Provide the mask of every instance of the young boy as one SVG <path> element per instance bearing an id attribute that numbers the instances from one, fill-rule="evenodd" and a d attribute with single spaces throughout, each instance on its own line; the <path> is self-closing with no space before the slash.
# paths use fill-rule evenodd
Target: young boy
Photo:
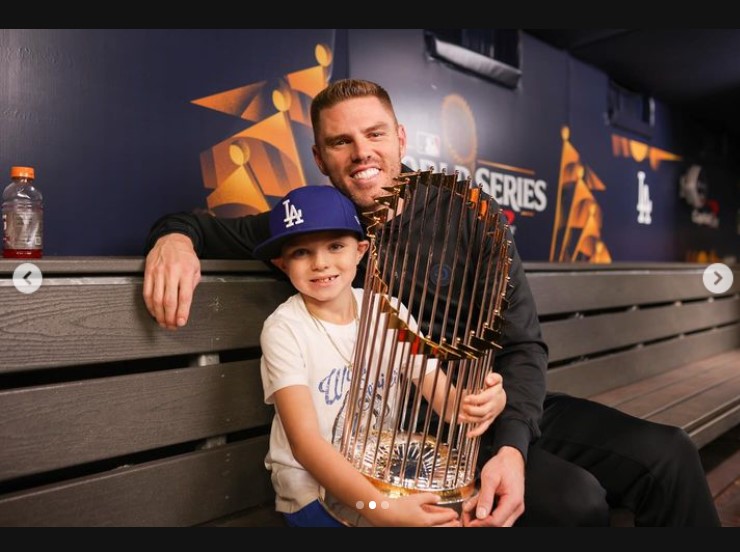
<path id="1" fill-rule="evenodd" d="M 254 250 L 255 257 L 272 263 L 285 272 L 298 292 L 277 308 L 265 322 L 261 336 L 261 371 L 266 403 L 275 405 L 269 451 L 265 460 L 276 494 L 276 508 L 291 526 L 343 526 L 326 511 L 319 500 L 321 487 L 346 506 L 354 507 L 357 502 L 390 505 L 386 508 L 364 509 L 359 512 L 371 526 L 457 526 L 461 523 L 454 509 L 435 505 L 441 498 L 431 493 L 421 493 L 390 500 L 347 461 L 332 443 L 340 428 L 341 410 L 350 384 L 363 290 L 351 288 L 358 265 L 369 247 L 353 203 L 332 186 L 306 186 L 291 191 L 269 212 L 270 237 Z M 505 396 L 499 374 L 489 373 L 486 378 L 484 391 L 462 398 L 461 416 L 474 427 L 469 436 L 481 435 L 505 406 Z M 443 399 L 424 385 L 424 392 L 434 405 Z M 435 389 L 446 389 L 441 381 Z"/>

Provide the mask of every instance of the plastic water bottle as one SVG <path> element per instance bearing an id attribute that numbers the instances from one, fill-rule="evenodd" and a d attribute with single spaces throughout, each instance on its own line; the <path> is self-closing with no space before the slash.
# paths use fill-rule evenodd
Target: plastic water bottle
<path id="1" fill-rule="evenodd" d="M 42 258 L 43 244 L 43 200 L 41 192 L 34 186 L 35 172 L 32 167 L 14 166 L 10 169 L 11 183 L 3 190 L 2 201 L 3 239 L 3 258 Z"/>

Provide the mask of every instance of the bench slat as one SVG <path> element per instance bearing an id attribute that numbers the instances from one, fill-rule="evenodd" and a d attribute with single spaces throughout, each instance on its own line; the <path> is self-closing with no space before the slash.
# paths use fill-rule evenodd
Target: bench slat
<path id="1" fill-rule="evenodd" d="M 0 402 L 3 406 L 3 422 L 0 426 L 0 440 L 3 444 L 3 452 L 0 456 L 0 480 L 8 479 L 204 438 L 271 424 L 273 409 L 264 404 L 258 360 L 229 363 L 88 380 L 0 392 Z"/>
<path id="2" fill-rule="evenodd" d="M 703 362 L 681 367 L 652 378 L 635 383 L 621 390 L 623 395 L 631 391 L 633 397 L 611 404 L 620 409 L 643 418 L 653 417 L 677 404 L 684 403 L 692 398 L 706 393 L 717 386 L 723 384 L 732 386 L 732 379 L 738 372 L 738 361 L 740 361 L 740 354 L 715 356 L 715 362 L 711 363 Z"/>
<path id="3" fill-rule="evenodd" d="M 208 527 L 287 527 L 287 524 L 282 515 L 275 510 L 275 506 L 273 502 L 264 506 L 252 508 L 232 515 L 226 518 L 222 518 L 202 525 Z"/>
<path id="4" fill-rule="evenodd" d="M 189 325 L 174 332 L 160 328 L 146 310 L 142 297 L 142 278 L 64 278 L 44 280 L 44 285 L 32 295 L 18 293 L 12 286 L 0 286 L 0 302 L 3 306 L 3 314 L 0 318 L 0 346 L 3 356 L 0 372 L 16 372 L 41 368 L 197 353 L 258 346 L 263 321 L 291 292 L 288 284 L 267 278 L 237 277 L 222 278 L 206 276 L 196 289 Z"/>
<path id="5" fill-rule="evenodd" d="M 553 314 L 594 310 L 634 305 L 650 304 L 711 297 L 711 293 L 704 287 L 702 277 L 704 266 L 698 266 L 676 271 L 657 270 L 649 272 L 636 270 L 627 272 L 603 271 L 556 272 L 548 273 L 528 272 L 528 279 L 540 316 Z M 733 287 L 726 293 L 730 294 L 740 292 L 740 272 L 736 268 Z"/>
<path id="6" fill-rule="evenodd" d="M 677 335 L 737 321 L 740 317 L 740 297 L 734 297 L 715 301 L 674 305 L 645 309 L 639 309 L 542 323 L 543 336 L 550 349 L 550 362 L 559 361 Z"/>
<path id="7" fill-rule="evenodd" d="M 254 506 L 267 506 L 274 503 L 274 495 L 264 463 L 268 442 L 266 435 L 256 438 L 206 450 L 181 455 L 167 459 L 114 470 L 105 473 L 11 494 L 0 497 L 0 526 L 32 527 L 45 526 L 83 527 L 102 526 L 187 526 L 203 524 Z"/>
<path id="8" fill-rule="evenodd" d="M 737 426 L 740 422 L 740 404 L 733 408 L 728 410 L 700 425 L 689 430 L 688 434 L 699 449 Z"/>
<path id="9" fill-rule="evenodd" d="M 688 431 L 704 423 L 715 416 L 717 412 L 724 412 L 730 410 L 740 404 L 740 373 L 733 378 L 727 378 L 699 394 L 694 395 L 679 403 L 675 403 L 669 408 L 662 409 L 649 417 L 648 419 L 662 423 L 677 425 L 684 428 Z"/>
<path id="10" fill-rule="evenodd" d="M 681 366 L 653 377 L 646 378 L 589 398 L 615 407 L 630 414 L 657 422 L 676 426 L 685 429 L 698 448 L 702 447 L 740 422 L 740 350 L 736 349 L 687 365 Z"/>
<path id="11" fill-rule="evenodd" d="M 605 404 L 618 407 L 622 405 L 638 407 L 638 403 L 643 396 L 654 396 L 663 390 L 679 384 L 688 385 L 687 392 L 691 393 L 693 378 L 702 377 L 723 377 L 733 376 L 733 364 L 736 368 L 740 358 L 738 350 L 733 350 L 694 362 L 685 363 L 671 370 L 652 376 L 645 376 L 629 384 L 590 397 Z M 651 405 L 646 401 L 644 415 L 649 414 Z M 699 385 L 697 381 L 694 390 Z"/>
<path id="12" fill-rule="evenodd" d="M 549 390 L 565 392 L 576 396 L 587 397 L 642 379 L 673 369 L 678 366 L 740 347 L 740 323 L 716 329 L 635 348 L 601 357 L 573 363 L 549 370 L 547 374 L 547 386 Z"/>

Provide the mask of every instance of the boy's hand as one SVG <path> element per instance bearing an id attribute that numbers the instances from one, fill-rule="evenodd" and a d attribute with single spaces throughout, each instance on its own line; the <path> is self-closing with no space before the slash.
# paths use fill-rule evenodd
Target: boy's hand
<path id="1" fill-rule="evenodd" d="M 504 408 L 506 403 L 506 395 L 502 383 L 502 375 L 491 371 L 485 377 L 483 390 L 476 394 L 467 395 L 463 398 L 458 421 L 474 425 L 466 434 L 470 438 L 482 435 Z"/>

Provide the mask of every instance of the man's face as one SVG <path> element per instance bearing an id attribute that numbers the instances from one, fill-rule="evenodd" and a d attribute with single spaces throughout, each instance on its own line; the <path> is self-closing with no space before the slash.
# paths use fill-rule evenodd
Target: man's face
<path id="1" fill-rule="evenodd" d="M 388 193 L 381 188 L 395 185 L 394 179 L 400 175 L 402 158 L 406 147 L 406 136 L 404 126 L 398 125 L 393 114 L 376 97 L 361 97 L 344 101 L 330 108 L 321 111 L 316 143 L 313 148 L 314 157 L 321 172 L 329 177 L 334 186 L 347 196 L 362 210 L 375 210 L 378 206 L 373 199 Z"/>

